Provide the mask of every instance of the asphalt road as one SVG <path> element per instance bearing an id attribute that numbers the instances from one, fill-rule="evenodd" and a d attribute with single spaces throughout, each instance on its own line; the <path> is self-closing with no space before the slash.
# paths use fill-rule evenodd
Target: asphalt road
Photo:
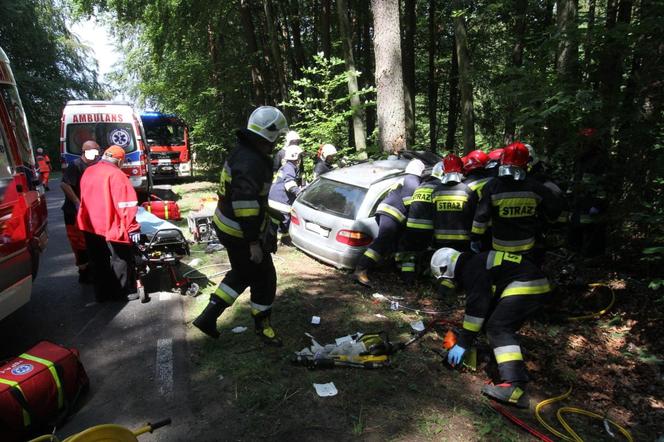
<path id="1" fill-rule="evenodd" d="M 56 433 L 63 438 L 96 424 L 114 423 L 133 428 L 168 417 L 173 418 L 173 424 L 151 435 L 141 436 L 140 441 L 178 441 L 197 440 L 195 421 L 190 408 L 188 381 L 188 356 L 183 315 L 183 299 L 178 295 L 165 292 L 152 293 L 152 302 L 145 304 L 135 301 L 128 303 L 95 303 L 92 286 L 79 284 L 73 256 L 66 237 L 61 207 L 64 197 L 59 187 L 59 181 L 52 180 L 47 196 L 49 215 L 49 241 L 46 252 L 42 255 L 39 273 L 34 283 L 31 302 L 0 322 L 0 361 L 22 353 L 41 340 L 48 340 L 70 347 L 78 348 L 90 380 L 90 390 L 83 400 L 81 409 Z"/>

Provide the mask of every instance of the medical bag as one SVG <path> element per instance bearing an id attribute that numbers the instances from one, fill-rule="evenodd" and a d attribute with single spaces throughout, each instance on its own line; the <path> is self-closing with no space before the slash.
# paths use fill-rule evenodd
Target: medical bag
<path id="1" fill-rule="evenodd" d="M 163 200 L 154 195 L 150 195 L 150 199 L 142 204 L 143 209 L 144 208 L 149 212 L 162 219 L 167 220 L 181 220 L 181 215 L 179 205 L 174 201 Z"/>
<path id="2" fill-rule="evenodd" d="M 45 431 L 50 432 L 66 418 L 73 411 L 75 404 L 81 393 L 87 389 L 89 382 L 87 375 L 80 361 L 78 351 L 46 341 L 42 341 L 21 355 L 0 366 L 0 440 L 8 442 L 24 440 L 30 435 Z"/>

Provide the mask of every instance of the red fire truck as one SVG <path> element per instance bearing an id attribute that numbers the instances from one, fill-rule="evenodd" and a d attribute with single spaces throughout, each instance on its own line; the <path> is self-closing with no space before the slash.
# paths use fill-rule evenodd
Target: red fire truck
<path id="1" fill-rule="evenodd" d="M 145 112 L 140 115 L 145 130 L 150 152 L 150 159 L 152 176 L 156 179 L 165 178 L 180 178 L 192 176 L 192 162 L 188 129 L 184 121 L 174 114 L 165 114 L 158 112 Z"/>

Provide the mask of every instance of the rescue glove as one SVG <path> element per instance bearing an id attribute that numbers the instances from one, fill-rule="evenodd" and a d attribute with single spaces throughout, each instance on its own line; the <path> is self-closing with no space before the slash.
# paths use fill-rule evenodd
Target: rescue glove
<path id="1" fill-rule="evenodd" d="M 263 252 L 260 243 L 256 242 L 252 242 L 249 246 L 250 256 L 250 261 L 255 262 L 253 263 L 259 264 L 262 262 L 263 258 Z"/>
<path id="2" fill-rule="evenodd" d="M 466 350 L 458 345 L 454 345 L 449 351 L 447 355 L 447 360 L 450 365 L 454 367 L 461 363 L 463 359 L 463 355 L 465 354 Z"/>

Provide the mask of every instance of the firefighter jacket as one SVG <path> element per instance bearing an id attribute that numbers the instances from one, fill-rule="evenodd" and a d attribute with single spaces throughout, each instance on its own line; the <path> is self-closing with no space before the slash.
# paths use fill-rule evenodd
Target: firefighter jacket
<path id="1" fill-rule="evenodd" d="M 478 333 L 491 313 L 491 309 L 495 308 L 496 302 L 509 297 L 519 297 L 517 299 L 549 293 L 551 288 L 548 280 L 537 266 L 527 258 L 521 255 L 498 251 L 489 251 L 473 255 L 469 253 L 462 253 L 456 261 L 455 278 L 457 286 L 466 292 L 466 306 L 462 329 L 459 334 L 457 342 L 462 348 L 469 349 Z"/>
<path id="2" fill-rule="evenodd" d="M 399 184 L 393 187 L 377 208 L 376 215 L 389 216 L 399 223 L 403 225 L 406 221 L 409 211 L 409 207 L 411 203 L 413 194 L 420 183 L 420 177 L 411 174 L 407 174 L 404 179 L 403 184 Z"/>
<path id="3" fill-rule="evenodd" d="M 321 175 L 333 170 L 333 168 L 332 164 L 328 164 L 325 160 L 319 159 L 316 164 L 313 171 L 314 179 Z"/>
<path id="4" fill-rule="evenodd" d="M 284 213 L 290 213 L 291 206 L 297 196 L 301 192 L 299 172 L 296 163 L 287 160 L 284 165 L 279 170 L 275 176 L 270 189 L 268 199 L 269 206 L 278 211 Z"/>
<path id="5" fill-rule="evenodd" d="M 467 174 L 464 180 L 464 184 L 466 184 L 471 190 L 477 194 L 478 200 L 482 197 L 482 190 L 489 180 L 494 177 L 497 172 L 498 168 L 497 167 L 493 169 L 476 169 Z"/>
<path id="6" fill-rule="evenodd" d="M 440 183 L 433 191 L 433 218 L 434 240 L 438 245 L 443 244 L 453 247 L 455 243 L 459 243 L 469 242 L 474 214 L 476 209 L 478 199 L 476 193 L 472 191 L 470 187 L 463 183 L 456 183 L 444 184 Z"/>
<path id="7" fill-rule="evenodd" d="M 527 176 L 524 180 L 515 180 L 508 176 L 495 178 L 489 181 L 482 189 L 482 196 L 478 204 L 473 223 L 472 230 L 473 235 L 483 235 L 491 224 L 492 248 L 496 250 L 508 252 L 525 252 L 531 250 L 534 246 L 541 229 L 541 222 L 555 222 L 562 209 L 561 200 L 554 195 L 547 187 Z"/>
<path id="8" fill-rule="evenodd" d="M 440 184 L 440 179 L 433 177 L 428 177 L 413 193 L 406 223 L 406 229 L 400 242 L 399 249 L 406 252 L 411 251 L 413 252 L 425 249 L 430 243 L 434 228 L 433 223 L 433 193 L 436 187 Z"/>
<path id="9" fill-rule="evenodd" d="M 141 231 L 136 218 L 138 200 L 135 190 L 124 172 L 114 164 L 105 161 L 101 161 L 85 169 L 80 182 L 80 207 L 77 218 L 77 223 L 80 230 L 104 237 L 106 241 L 130 244 L 130 233 Z"/>
<path id="10" fill-rule="evenodd" d="M 230 153 L 222 169 L 219 194 L 220 198 L 214 215 L 213 221 L 219 230 L 230 237 L 251 242 L 259 241 L 264 233 L 268 230 L 270 220 L 267 213 L 267 198 L 272 179 L 272 165 L 270 157 L 262 153 L 254 146 L 251 138 L 254 134 L 245 129 L 241 129 L 237 133 L 238 140 L 236 146 Z"/>

